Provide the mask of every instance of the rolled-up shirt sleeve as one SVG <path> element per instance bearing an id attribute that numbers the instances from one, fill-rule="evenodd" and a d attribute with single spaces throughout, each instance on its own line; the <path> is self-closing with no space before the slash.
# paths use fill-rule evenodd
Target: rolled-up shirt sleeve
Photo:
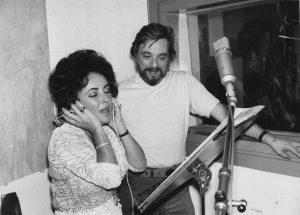
<path id="1" fill-rule="evenodd" d="M 191 112 L 198 115 L 208 117 L 210 116 L 211 112 L 214 108 L 220 101 L 209 92 L 199 81 L 190 74 L 186 73 L 187 83 L 191 107 Z"/>
<path id="2" fill-rule="evenodd" d="M 118 187 L 121 183 L 122 178 L 121 175 L 121 171 L 119 165 L 108 163 L 103 163 L 97 162 L 96 157 L 96 151 L 91 143 L 84 136 L 70 132 L 61 132 L 53 137 L 52 141 L 55 143 L 53 149 L 54 162 L 61 165 L 72 174 L 77 177 L 89 183 L 91 183 L 97 186 L 100 186 L 106 189 L 110 189 Z"/>

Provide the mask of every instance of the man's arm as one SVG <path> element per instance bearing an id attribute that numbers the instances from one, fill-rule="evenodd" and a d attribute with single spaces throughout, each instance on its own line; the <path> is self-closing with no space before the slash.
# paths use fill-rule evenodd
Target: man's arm
<path id="1" fill-rule="evenodd" d="M 286 159 L 290 159 L 289 153 L 288 155 L 287 152 L 291 152 L 295 154 L 296 156 L 300 158 L 300 144 L 293 140 L 288 139 L 279 137 L 280 136 L 272 134 L 268 132 L 266 133 L 265 133 L 261 139 L 261 142 L 266 144 L 270 146 L 277 154 Z M 211 116 L 220 122 L 224 120 L 227 116 L 228 112 L 227 107 L 221 103 L 218 103 L 214 108 L 211 113 Z M 265 131 L 263 128 L 256 124 L 253 124 L 245 133 L 245 135 L 254 138 L 258 140 L 261 134 Z"/>

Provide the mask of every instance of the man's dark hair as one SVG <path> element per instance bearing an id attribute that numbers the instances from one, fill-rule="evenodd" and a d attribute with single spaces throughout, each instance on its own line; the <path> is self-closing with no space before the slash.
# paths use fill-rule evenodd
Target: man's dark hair
<path id="1" fill-rule="evenodd" d="M 158 23 L 150 23 L 150 24 L 143 26 L 141 30 L 138 32 L 130 50 L 130 54 L 134 57 L 136 57 L 138 50 L 140 45 L 152 40 L 156 41 L 160 39 L 166 39 L 168 42 L 168 48 L 169 56 L 171 61 L 175 58 L 176 52 L 174 49 L 174 36 L 173 29 L 170 27 L 165 26 Z"/>
<path id="2" fill-rule="evenodd" d="M 116 97 L 118 93 L 117 83 L 115 77 L 111 64 L 99 53 L 93 50 L 79 50 L 60 60 L 51 74 L 48 81 L 48 85 L 49 89 L 52 99 L 56 105 L 58 112 L 61 112 L 62 107 L 69 109 L 71 104 L 78 100 L 78 94 L 88 83 L 88 76 L 91 72 L 99 74 L 105 77 L 110 87 L 111 93 L 113 97 Z"/>

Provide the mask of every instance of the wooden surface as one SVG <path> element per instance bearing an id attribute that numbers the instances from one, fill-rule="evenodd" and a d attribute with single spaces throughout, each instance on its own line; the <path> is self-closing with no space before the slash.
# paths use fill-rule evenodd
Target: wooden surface
<path id="1" fill-rule="evenodd" d="M 50 72 L 49 53 L 48 45 L 45 0 L 1 0 L 0 7 L 0 114 L 0 186 L 9 182 L 43 169 L 47 168 L 47 162 L 46 149 L 52 129 L 51 120 L 52 106 L 48 92 L 47 81 Z"/>

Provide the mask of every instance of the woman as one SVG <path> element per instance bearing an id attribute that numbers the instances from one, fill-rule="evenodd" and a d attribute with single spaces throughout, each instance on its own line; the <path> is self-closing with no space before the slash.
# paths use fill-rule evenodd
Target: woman
<path id="1" fill-rule="evenodd" d="M 106 214 L 122 214 L 119 200 L 116 194 L 116 190 L 129 169 L 136 172 L 145 170 L 146 162 L 143 150 L 132 137 L 124 125 L 120 112 L 120 108 L 115 98 L 118 92 L 117 86 L 112 66 L 103 56 L 92 50 L 79 50 L 60 60 L 55 69 L 49 77 L 49 89 L 50 93 L 59 113 L 58 117 L 60 126 L 54 130 L 48 147 L 49 173 L 51 180 L 52 203 L 57 215 Z"/>

